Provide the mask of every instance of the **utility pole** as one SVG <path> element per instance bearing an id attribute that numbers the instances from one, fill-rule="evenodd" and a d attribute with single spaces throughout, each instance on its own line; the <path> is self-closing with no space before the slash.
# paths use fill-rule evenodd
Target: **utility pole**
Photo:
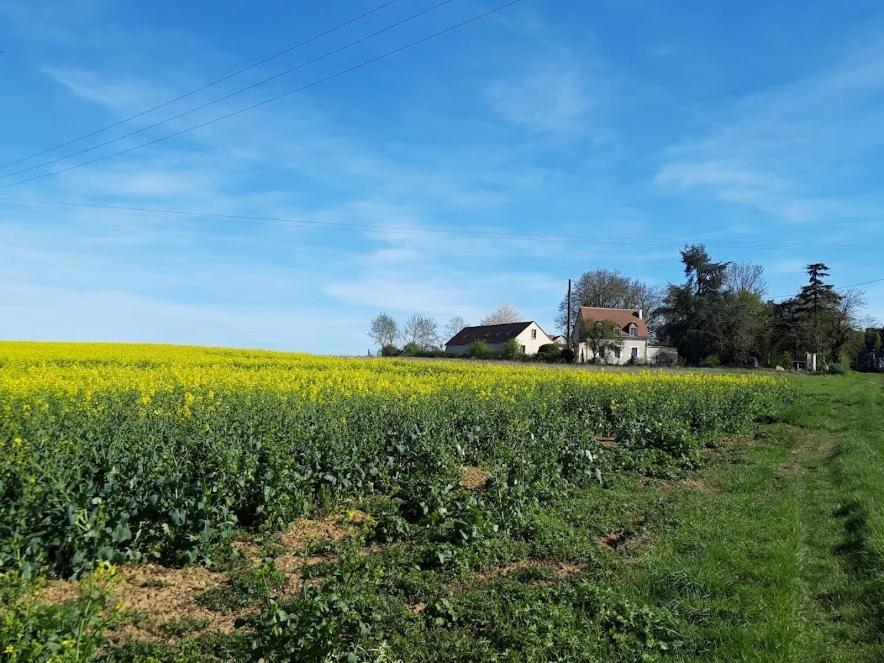
<path id="1" fill-rule="evenodd" d="M 572 349 L 571 326 L 571 300 L 572 282 L 570 277 L 568 280 L 568 285 L 566 305 L 567 312 L 566 325 L 566 344 L 569 349 Z"/>

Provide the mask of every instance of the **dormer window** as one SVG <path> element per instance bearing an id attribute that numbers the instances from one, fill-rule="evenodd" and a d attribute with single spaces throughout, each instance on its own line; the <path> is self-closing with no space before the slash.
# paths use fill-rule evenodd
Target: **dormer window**
<path id="1" fill-rule="evenodd" d="M 633 323 L 631 323 L 628 328 L 628 332 L 629 336 L 633 336 L 633 337 L 637 335 L 637 326 Z"/>

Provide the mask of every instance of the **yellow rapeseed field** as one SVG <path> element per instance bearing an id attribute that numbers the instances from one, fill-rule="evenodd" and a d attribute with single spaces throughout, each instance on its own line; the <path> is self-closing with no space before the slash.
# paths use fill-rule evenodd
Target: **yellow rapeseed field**
<path id="1" fill-rule="evenodd" d="M 92 568 L 97 560 L 193 561 L 235 529 L 278 528 L 300 515 L 335 501 L 380 492 L 402 501 L 407 512 L 426 508 L 427 499 L 452 492 L 463 465 L 483 465 L 497 477 L 497 500 L 515 490 L 520 501 L 558 485 L 601 480 L 605 472 L 635 465 L 661 474 L 696 464 L 703 440 L 744 426 L 784 396 L 779 380 L 750 374 L 631 371 L 591 371 L 566 367 L 450 361 L 322 357 L 261 351 L 154 345 L 33 343 L 3 342 L 0 349 L 0 566 L 44 564 L 63 574 Z M 601 449 L 599 437 L 617 439 L 614 449 Z"/>

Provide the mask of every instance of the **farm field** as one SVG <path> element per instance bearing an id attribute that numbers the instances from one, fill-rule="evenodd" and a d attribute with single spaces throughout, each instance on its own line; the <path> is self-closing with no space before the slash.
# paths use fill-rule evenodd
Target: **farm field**
<path id="1" fill-rule="evenodd" d="M 884 526 L 879 507 L 884 496 L 884 391 L 880 376 L 782 377 L 739 373 L 595 372 L 462 362 L 338 359 L 253 351 L 156 346 L 1 343 L 0 353 L 0 566 L 3 570 L 0 651 L 9 660 L 337 660 L 609 660 L 614 659 L 881 660 Z"/>

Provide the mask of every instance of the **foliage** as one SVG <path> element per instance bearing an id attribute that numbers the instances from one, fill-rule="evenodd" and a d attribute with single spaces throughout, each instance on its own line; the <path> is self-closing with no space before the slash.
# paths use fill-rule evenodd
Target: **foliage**
<path id="1" fill-rule="evenodd" d="M 465 327 L 468 325 L 462 316 L 452 316 L 445 324 L 443 331 L 446 341 L 452 338 Z"/>
<path id="2" fill-rule="evenodd" d="M 605 269 L 598 269 L 585 272 L 574 283 L 571 305 L 571 319 L 572 323 L 576 320 L 581 306 L 612 308 L 643 309 L 650 329 L 654 332 L 655 322 L 654 313 L 662 304 L 662 297 L 659 290 L 641 281 L 623 275 L 619 272 Z M 565 296 L 559 305 L 558 326 L 564 331 L 566 326 L 567 302 Z"/>
<path id="3" fill-rule="evenodd" d="M 499 358 L 504 359 L 514 359 L 522 355 L 521 347 L 516 340 L 512 339 L 503 344 L 498 354 Z"/>
<path id="4" fill-rule="evenodd" d="M 863 302 L 861 293 L 849 290 L 838 292 L 823 280 L 828 274 L 828 267 L 822 263 L 808 264 L 808 284 L 802 287 L 798 295 L 776 306 L 773 314 L 777 338 L 774 348 L 782 352 L 789 352 L 794 359 L 803 361 L 806 353 L 816 353 L 820 362 L 828 360 L 838 362 L 844 359 L 851 361 L 863 343 L 863 334 L 857 330 L 857 313 Z"/>
<path id="5" fill-rule="evenodd" d="M 2 343 L 0 389 L 0 568 L 46 565 L 61 576 L 87 573 L 98 560 L 185 564 L 201 558 L 211 564 L 218 544 L 240 530 L 276 530 L 299 516 L 348 498 L 383 493 L 403 502 L 402 513 L 412 524 L 438 507 L 457 514 L 472 507 L 449 505 L 462 465 L 479 463 L 495 469 L 500 509 L 522 509 L 533 497 L 519 492 L 535 484 L 546 488 L 595 480 L 594 471 L 604 459 L 595 436 L 611 434 L 632 450 L 652 449 L 680 464 L 692 464 L 705 436 L 739 429 L 778 400 L 783 385 L 772 378 L 745 375 L 613 374 L 506 365 L 331 358 L 263 352 L 159 346 Z"/>
<path id="6" fill-rule="evenodd" d="M 50 605 L 39 603 L 40 584 L 14 569 L 0 574 L 0 651 L 5 662 L 45 661 L 55 663 L 62 663 L 92 660 L 103 643 L 104 630 L 113 619 L 112 613 L 107 610 L 107 598 L 117 570 L 111 565 L 104 561 L 80 583 L 79 593 L 73 601 Z"/>
<path id="7" fill-rule="evenodd" d="M 677 353 L 664 349 L 658 351 L 653 360 L 654 365 L 664 367 L 671 367 L 677 365 L 678 361 Z"/>
<path id="8" fill-rule="evenodd" d="M 385 313 L 381 313 L 372 320 L 370 325 L 369 336 L 381 349 L 394 345 L 398 336 L 398 328 L 397 324 L 393 318 Z"/>
<path id="9" fill-rule="evenodd" d="M 884 328 L 877 329 L 869 327 L 864 331 L 862 344 L 857 349 L 852 360 L 853 367 L 861 371 L 875 371 L 884 372 L 884 342 L 881 341 L 884 336 Z"/>
<path id="10" fill-rule="evenodd" d="M 747 293 L 755 296 L 760 299 L 764 298 L 767 293 L 767 285 L 764 278 L 764 266 L 747 262 L 728 262 L 725 271 L 725 286 L 727 290 L 737 293 Z"/>
<path id="11" fill-rule="evenodd" d="M 485 340 L 477 340 L 472 342 L 462 356 L 469 358 L 487 359 L 492 358 L 496 358 L 496 354 Z"/>
<path id="12" fill-rule="evenodd" d="M 436 322 L 432 319 L 418 314 L 413 314 L 406 322 L 403 327 L 402 334 L 402 338 L 406 342 L 406 346 L 413 346 L 421 350 L 428 350 L 437 348 L 439 341 L 439 335 Z"/>
<path id="13" fill-rule="evenodd" d="M 518 322 L 522 320 L 521 314 L 516 308 L 508 304 L 503 304 L 493 311 L 485 315 L 480 321 L 480 325 L 491 325 Z"/>
<path id="14" fill-rule="evenodd" d="M 619 327 L 615 322 L 608 320 L 595 320 L 581 324 L 580 340 L 586 344 L 592 353 L 592 363 L 598 363 L 599 359 L 611 352 L 622 347 L 623 341 Z"/>
<path id="15" fill-rule="evenodd" d="M 562 348 L 554 343 L 548 343 L 540 346 L 537 353 L 537 359 L 541 361 L 552 362 L 556 362 L 562 360 Z"/>
<path id="16" fill-rule="evenodd" d="M 774 322 L 772 305 L 763 303 L 761 298 L 766 288 L 762 278 L 763 270 L 760 266 L 747 263 L 726 263 L 713 261 L 702 245 L 693 245 L 681 251 L 686 279 L 682 285 L 669 285 L 661 313 L 663 320 L 659 335 L 666 342 L 677 347 L 679 354 L 688 364 L 708 366 L 744 366 L 751 355 L 765 357 L 768 363 L 773 362 L 773 347 L 783 330 Z"/>
<path id="17" fill-rule="evenodd" d="M 399 355 L 400 351 L 395 345 L 391 344 L 387 344 L 383 346 L 381 353 L 383 357 L 394 357 Z"/>

